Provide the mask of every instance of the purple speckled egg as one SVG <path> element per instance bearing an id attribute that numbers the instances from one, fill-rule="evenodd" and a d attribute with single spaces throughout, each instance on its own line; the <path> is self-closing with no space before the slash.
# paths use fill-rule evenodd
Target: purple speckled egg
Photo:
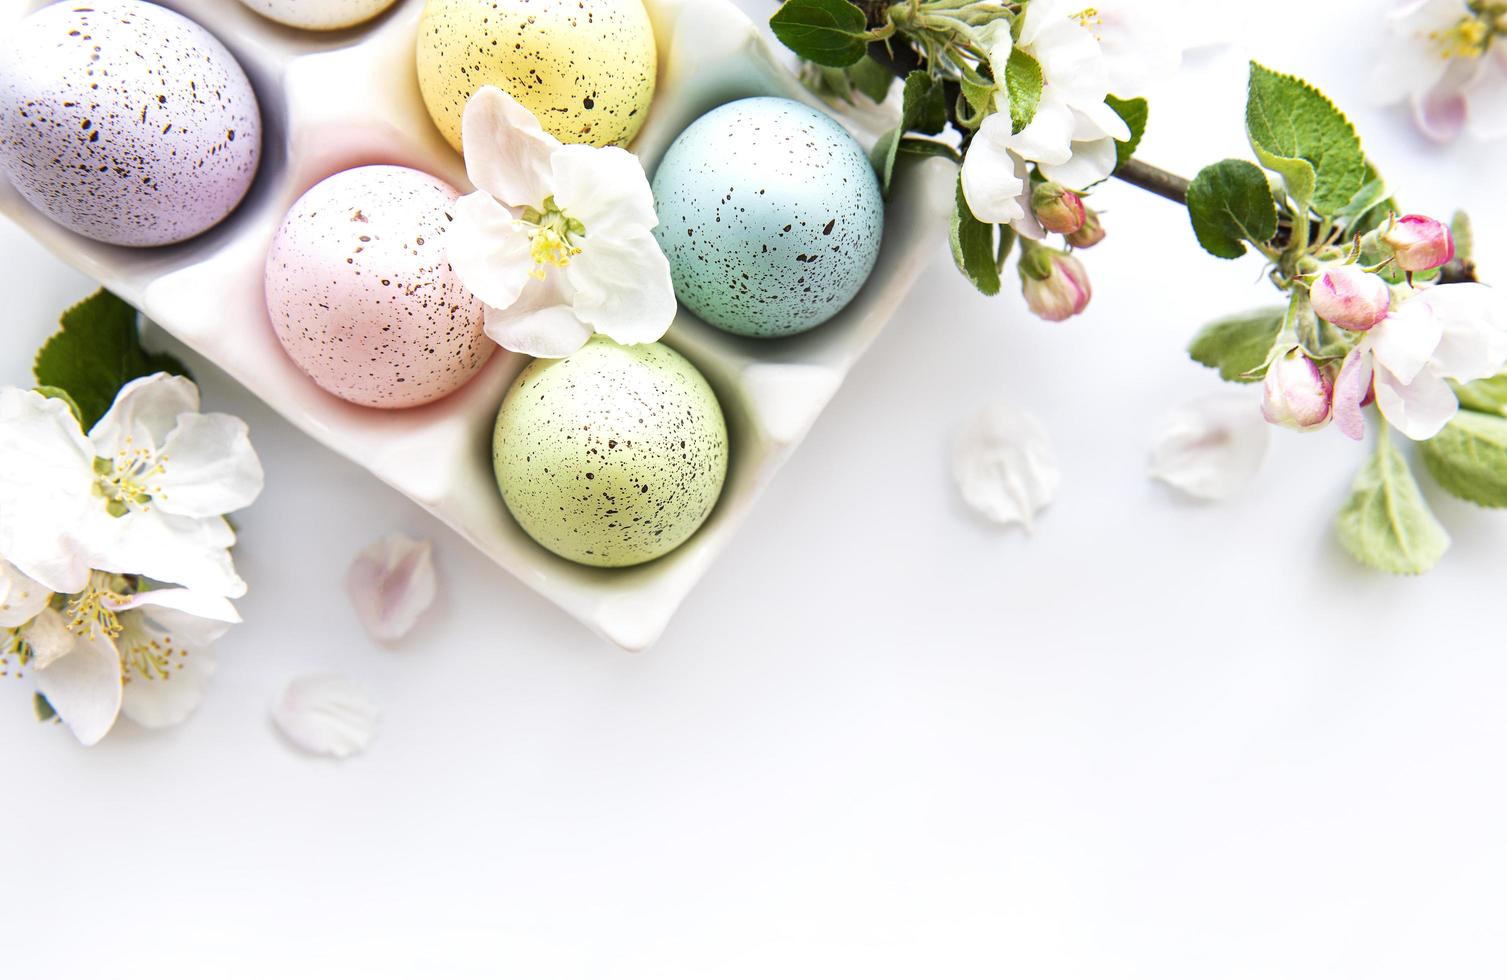
<path id="1" fill-rule="evenodd" d="M 59 224 L 90 238 L 118 245 L 153 246 L 182 241 L 215 226 L 237 206 L 253 181 L 260 155 L 261 122 L 257 101 L 247 77 L 230 52 L 203 28 L 175 12 L 138 0 L 78 0 L 49 5 L 24 18 L 0 43 L 0 168 L 24 198 Z"/>
<path id="2" fill-rule="evenodd" d="M 496 348 L 483 332 L 484 306 L 463 287 L 447 262 L 445 240 L 458 192 L 444 181 L 413 169 L 394 166 L 366 166 L 338 173 L 313 186 L 291 207 L 276 234 L 264 268 L 268 311 L 282 345 L 300 368 L 325 390 L 353 403 L 382 408 L 403 408 L 427 403 L 454 391 L 478 372 Z"/>

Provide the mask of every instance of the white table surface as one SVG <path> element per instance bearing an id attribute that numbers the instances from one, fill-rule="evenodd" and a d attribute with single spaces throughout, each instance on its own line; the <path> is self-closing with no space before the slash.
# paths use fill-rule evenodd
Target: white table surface
<path id="1" fill-rule="evenodd" d="M 1201 256 L 1179 210 L 1122 185 L 1096 195 L 1111 237 L 1087 256 L 1096 296 L 1087 316 L 1056 326 L 1029 319 L 1017 294 L 990 301 L 968 294 L 940 249 L 933 269 L 656 649 L 633 657 L 609 648 L 361 470 L 318 447 L 211 369 L 194 362 L 209 406 L 246 417 L 269 477 L 263 498 L 240 518 L 245 623 L 218 644 L 220 668 L 201 710 L 183 726 L 154 734 L 124 723 L 94 750 L 31 720 L 29 683 L 0 683 L 0 778 L 10 834 L 0 850 L 0 975 L 21 977 L 507 976 L 524 978 L 1021 977 L 1029 980 L 1500 977 L 1507 968 L 1507 792 L 1500 772 L 1507 739 L 1507 653 L 1500 634 L 1507 519 L 1425 489 L 1455 543 L 1440 569 L 1416 581 L 1362 571 L 1336 546 L 1329 525 L 1363 453 L 1337 434 L 1280 434 L 1253 488 L 1222 506 L 1191 505 L 1146 478 L 1148 435 L 1168 408 L 1221 385 L 1181 351 L 1203 319 L 1270 300 L 1256 262 L 1222 263 Z M 1441 214 L 1467 203 L 1477 217 L 1483 267 L 1507 277 L 1507 145 L 1434 148 L 1363 96 L 1372 47 L 1328 51 L 1375 4 L 1221 4 L 1204 25 L 1242 44 L 1196 55 L 1155 100 L 1144 158 L 1187 173 L 1224 155 L 1246 155 L 1241 123 L 1246 54 L 1307 75 L 1347 107 L 1409 207 Z M 960 505 L 948 475 L 947 442 L 960 420 L 994 397 L 1038 413 L 1056 440 L 1065 480 L 1034 536 L 982 525 Z M 435 538 L 445 588 L 422 630 L 392 650 L 366 640 L 342 592 L 345 567 L 362 545 L 394 528 Z M 385 710 L 381 735 L 366 755 L 339 764 L 298 755 L 271 728 L 269 702 L 293 675 L 339 670 L 369 686 Z M 93 287 L 7 226 L 0 227 L 1 381 L 21 384 L 57 312 Z M 1284 13 L 1306 17 L 1296 49 L 1282 43 Z"/>

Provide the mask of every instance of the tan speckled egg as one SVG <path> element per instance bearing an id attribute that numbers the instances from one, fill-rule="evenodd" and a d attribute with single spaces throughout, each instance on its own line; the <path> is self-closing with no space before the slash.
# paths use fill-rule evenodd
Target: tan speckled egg
<path id="1" fill-rule="evenodd" d="M 313 186 L 292 206 L 275 236 L 265 264 L 265 289 L 268 311 L 279 340 L 295 363 L 321 387 L 347 401 L 380 408 L 404 408 L 431 402 L 457 389 L 480 370 L 496 347 L 483 333 L 484 307 L 466 290 L 448 264 L 444 243 L 458 192 L 442 180 L 412 169 L 393 166 L 366 166 L 338 173 Z"/>
<path id="2" fill-rule="evenodd" d="M 504 90 L 537 115 L 544 129 L 563 142 L 597 145 L 627 145 L 642 125 L 654 94 L 657 60 L 652 26 L 641 0 L 428 0 L 420 22 L 416 56 L 420 87 L 431 117 L 450 143 L 460 150 L 462 113 L 467 100 L 481 86 L 494 85 Z"/>

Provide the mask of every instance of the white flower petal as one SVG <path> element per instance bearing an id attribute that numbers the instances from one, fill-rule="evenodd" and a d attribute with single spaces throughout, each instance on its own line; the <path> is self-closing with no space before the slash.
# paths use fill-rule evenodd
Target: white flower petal
<path id="1" fill-rule="evenodd" d="M 1429 90 L 1441 79 L 1450 66 L 1449 61 L 1441 57 L 1428 36 L 1450 29 L 1465 13 L 1462 0 L 1418 0 L 1402 6 L 1386 15 L 1387 25 L 1394 39 L 1380 54 L 1372 74 L 1369 90 L 1377 104 L 1387 105 Z"/>
<path id="2" fill-rule="evenodd" d="M 1168 16 L 1140 0 L 1100 0 L 1093 5 L 1095 12 L 1086 25 L 1098 40 L 1108 77 L 1109 90 L 1120 97 L 1130 98 L 1143 95 L 1150 86 L 1175 74 L 1182 60 L 1182 51 L 1175 41 L 1176 31 Z"/>
<path id="3" fill-rule="evenodd" d="M 193 519 L 163 513 L 152 508 L 117 518 L 106 518 L 100 531 L 96 567 L 103 571 L 141 575 L 160 582 L 231 598 L 241 597 L 246 591 L 246 584 L 235 572 L 228 548 L 235 536 L 223 518 Z"/>
<path id="4" fill-rule="evenodd" d="M 134 722 L 148 728 L 166 727 L 182 722 L 200 703 L 216 667 L 211 644 L 228 629 L 228 625 L 184 613 L 167 606 L 135 611 L 122 616 L 123 630 L 117 642 L 127 673 L 123 691 L 122 712 Z"/>
<path id="5" fill-rule="evenodd" d="M 962 167 L 962 188 L 969 208 L 980 221 L 995 224 L 1006 224 L 1021 218 L 1027 213 L 1022 201 L 1026 183 L 1016 172 L 1016 160 L 1009 151 L 1010 123 L 1007 115 L 997 113 L 987 117 L 968 148 Z"/>
<path id="6" fill-rule="evenodd" d="M 623 345 L 658 342 L 674 321 L 677 305 L 669 264 L 651 231 L 635 228 L 620 236 L 591 238 L 590 233 L 580 252 L 563 271 L 573 290 L 571 305 L 579 320 Z"/>
<path id="7" fill-rule="evenodd" d="M 1420 441 L 1432 438 L 1452 419 L 1458 410 L 1457 398 L 1447 382 L 1429 370 L 1420 371 L 1410 383 L 1404 383 L 1383 365 L 1377 364 L 1375 368 L 1374 385 L 1377 407 L 1387 422 L 1410 439 Z"/>
<path id="8" fill-rule="evenodd" d="M 364 750 L 374 736 L 379 712 L 366 693 L 342 676 L 325 674 L 300 677 L 289 683 L 273 706 L 273 719 L 289 740 L 306 751 L 343 758 Z"/>
<path id="9" fill-rule="evenodd" d="M 650 230 L 658 224 L 652 190 L 638 157 L 619 147 L 601 147 L 573 144 L 563 146 L 552 154 L 550 160 L 552 171 L 551 188 L 557 206 L 569 216 L 582 222 L 586 229 L 585 246 L 589 247 L 594 238 L 624 228 Z"/>
<path id="10" fill-rule="evenodd" d="M 491 307 L 486 308 L 485 333 L 505 349 L 539 358 L 559 358 L 567 356 L 580 349 L 592 337 L 593 329 L 580 320 L 570 306 L 556 305 L 519 313 L 512 310 L 496 310 Z"/>
<path id="11" fill-rule="evenodd" d="M 110 409 L 89 432 L 96 456 L 107 458 L 144 449 L 155 450 L 162 447 L 168 435 L 177 424 L 180 415 L 199 412 L 200 398 L 197 386 L 187 378 L 160 373 L 132 380 L 120 389 Z"/>
<path id="12" fill-rule="evenodd" d="M 103 512 L 92 492 L 94 451 L 65 402 L 19 388 L 0 389 L 0 457 L 6 469 L 0 483 L 0 553 L 24 574 L 57 592 L 71 593 L 82 589 L 87 582 L 92 555 L 83 538 L 91 511 Z"/>
<path id="13" fill-rule="evenodd" d="M 531 254 L 531 242 L 524 227 L 514 214 L 484 191 L 462 196 L 454 205 L 454 218 L 445 237 L 446 254 L 451 267 L 467 290 L 488 305 L 501 309 L 513 305 L 528 285 L 535 264 Z"/>
<path id="14" fill-rule="evenodd" d="M 534 114 L 496 86 L 483 86 L 467 101 L 462 120 L 462 140 L 468 176 L 474 186 L 507 205 L 541 207 L 548 194 L 549 157 L 562 144 L 543 130 Z"/>
<path id="15" fill-rule="evenodd" d="M 1468 128 L 1474 137 L 1481 140 L 1495 140 L 1507 137 L 1507 46 L 1499 37 L 1484 58 L 1479 70 L 1464 92 L 1464 97 L 1468 103 Z"/>
<path id="16" fill-rule="evenodd" d="M 225 414 L 184 414 L 162 445 L 160 493 L 153 493 L 152 505 L 167 513 L 193 518 L 215 517 L 249 506 L 262 491 L 264 480 L 263 469 L 250 441 L 248 428 L 244 420 Z"/>
<path id="17" fill-rule="evenodd" d="M 1271 428 L 1263 419 L 1257 401 L 1245 393 L 1225 392 L 1192 400 L 1179 407 L 1164 422 L 1153 442 L 1150 466 L 1152 476 L 1194 497 L 1205 500 L 1223 500 L 1246 487 L 1258 472 L 1269 446 Z"/>
<path id="18" fill-rule="evenodd" d="M 1074 123 L 1073 140 L 1075 144 L 1091 142 L 1107 138 L 1119 141 L 1128 141 L 1131 135 L 1129 126 L 1119 114 L 1105 102 L 1078 104 L 1074 106 Z"/>
<path id="19" fill-rule="evenodd" d="M 0 556 L 0 629 L 8 629 L 21 626 L 39 614 L 50 602 L 53 592 L 23 573 L 4 558 Z"/>
<path id="20" fill-rule="evenodd" d="M 967 505 L 988 519 L 999 524 L 1020 523 L 1030 530 L 1036 514 L 1053 500 L 1061 477 L 1051 442 L 1037 418 L 999 403 L 986 407 L 960 429 L 953 443 L 953 476 Z"/>
<path id="21" fill-rule="evenodd" d="M 223 596 L 181 588 L 160 588 L 133 593 L 121 601 L 107 603 L 112 610 L 123 611 L 153 607 L 178 611 L 194 617 L 229 624 L 238 623 L 242 621 L 233 604 Z M 148 608 L 148 615 L 157 615 Z"/>
<path id="22" fill-rule="evenodd" d="M 1020 132 L 1008 137 L 1007 146 L 1028 161 L 1049 164 L 1065 164 L 1072 158 L 1072 138 L 1075 126 L 1075 117 L 1070 107 L 1064 103 L 1054 102 L 1045 93 L 1032 119 Z"/>
<path id="23" fill-rule="evenodd" d="M 401 533 L 391 533 L 361 552 L 353 562 L 347 575 L 347 590 L 354 608 L 368 634 L 378 641 L 388 643 L 400 640 L 410 632 L 419 618 L 433 603 L 437 594 L 437 578 L 433 561 L 431 541 L 414 541 Z"/>
<path id="24" fill-rule="evenodd" d="M 1495 376 L 1507 361 L 1507 296 L 1487 285 L 1479 283 L 1453 283 L 1429 288 L 1411 301 L 1425 304 L 1441 327 L 1442 337 L 1431 358 L 1432 367 L 1438 374 L 1464 382 Z"/>
<path id="25" fill-rule="evenodd" d="M 1411 382 L 1429 360 L 1439 345 L 1443 335 L 1443 326 L 1426 299 L 1426 294 L 1420 293 L 1404 301 L 1369 332 L 1374 358 L 1393 376 L 1405 384 Z"/>
<path id="26" fill-rule="evenodd" d="M 1452 69 L 1437 84 L 1414 97 L 1413 104 L 1414 122 L 1422 133 L 1437 142 L 1449 142 L 1457 138 L 1465 127 L 1470 105 L 1457 78 L 1458 72 Z"/>
<path id="27" fill-rule="evenodd" d="M 1043 175 L 1067 187 L 1080 189 L 1088 187 L 1106 179 L 1113 173 L 1117 158 L 1117 148 L 1113 139 L 1107 138 L 1090 142 L 1073 142 L 1072 147 L 1072 156 L 1065 164 L 1039 164 Z"/>
<path id="28" fill-rule="evenodd" d="M 122 676 L 120 659 L 110 640 L 102 635 L 92 639 L 80 638 L 69 652 L 46 667 L 33 671 L 37 688 L 79 741 L 86 746 L 94 745 L 109 731 L 119 713 L 122 699 Z"/>
<path id="29" fill-rule="evenodd" d="M 31 650 L 32 662 L 35 669 L 45 669 L 72 651 L 79 638 L 67 627 L 68 619 L 58 610 L 49 607 L 42 609 L 21 633 Z"/>

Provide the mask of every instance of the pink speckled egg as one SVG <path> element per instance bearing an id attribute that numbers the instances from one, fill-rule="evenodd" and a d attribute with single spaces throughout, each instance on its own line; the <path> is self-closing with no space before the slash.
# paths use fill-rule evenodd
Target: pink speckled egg
<path id="1" fill-rule="evenodd" d="M 412 169 L 393 166 L 366 166 L 334 174 L 311 188 L 291 207 L 276 234 L 265 265 L 265 290 L 269 314 L 282 345 L 299 367 L 324 389 L 353 403 L 382 408 L 402 408 L 425 404 L 451 393 L 478 372 L 496 347 L 483 332 L 484 306 L 465 289 L 449 266 L 444 243 L 458 191 L 440 179 Z"/>
<path id="2" fill-rule="evenodd" d="M 63 226 L 91 238 L 118 245 L 153 246 L 183 241 L 217 224 L 237 206 L 251 185 L 260 157 L 261 121 L 257 100 L 246 75 L 229 51 L 203 28 L 171 10 L 138 0 L 92 0 L 51 4 L 25 17 L 0 39 L 0 169 L 25 199 Z"/>

